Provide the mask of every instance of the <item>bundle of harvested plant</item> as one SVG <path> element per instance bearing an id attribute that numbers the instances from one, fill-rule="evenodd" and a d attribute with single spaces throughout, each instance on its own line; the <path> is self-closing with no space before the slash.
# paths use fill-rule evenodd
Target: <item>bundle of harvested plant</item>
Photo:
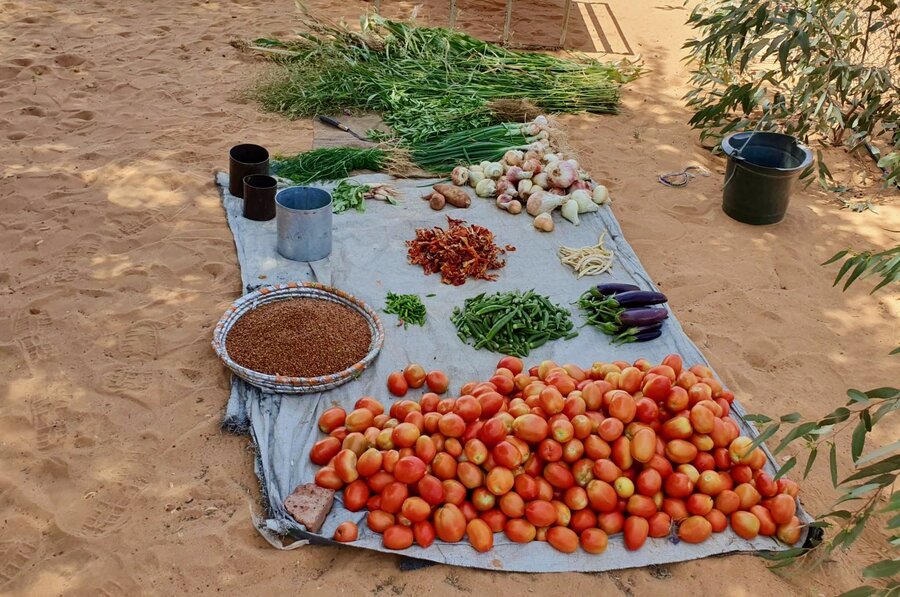
<path id="1" fill-rule="evenodd" d="M 373 110 L 381 112 L 385 121 L 404 141 L 413 142 L 488 125 L 499 120 L 493 109 L 504 115 L 503 107 L 489 103 L 495 100 L 526 100 L 546 112 L 615 112 L 618 104 L 618 85 L 639 73 L 634 65 L 610 65 L 590 59 L 568 60 L 543 54 L 512 51 L 448 29 L 419 27 L 370 15 L 362 20 L 360 33 L 307 15 L 303 22 L 312 31 L 293 41 L 257 40 L 251 48 L 269 54 L 283 69 L 280 78 L 263 84 L 255 93 L 266 109 L 297 117 L 348 110 Z"/>
<path id="2" fill-rule="evenodd" d="M 413 166 L 409 161 L 407 152 L 402 148 L 384 145 L 368 148 L 346 147 L 317 149 L 301 153 L 291 157 L 277 157 L 272 163 L 272 169 L 275 174 L 299 184 L 306 184 L 319 181 L 338 180 L 348 177 L 353 171 L 362 170 L 383 171 L 399 176 L 408 176 Z"/>

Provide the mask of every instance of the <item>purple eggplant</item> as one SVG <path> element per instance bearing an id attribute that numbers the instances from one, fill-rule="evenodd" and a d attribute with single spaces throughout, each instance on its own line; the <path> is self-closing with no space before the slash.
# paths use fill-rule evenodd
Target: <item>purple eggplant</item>
<path id="1" fill-rule="evenodd" d="M 664 308 L 640 307 L 638 308 L 628 309 L 619 315 L 619 321 L 623 328 L 645 326 L 657 323 L 665 320 L 668 316 L 668 311 Z"/>
<path id="2" fill-rule="evenodd" d="M 597 291 L 604 296 L 609 296 L 624 292 L 640 290 L 638 286 L 632 284 L 622 283 L 604 283 L 596 286 Z"/>
<path id="3" fill-rule="evenodd" d="M 662 335 L 661 329 L 654 330 L 650 330 L 641 332 L 633 336 L 633 342 L 643 342 L 655 339 Z"/>
<path id="4" fill-rule="evenodd" d="M 641 291 L 629 291 L 617 294 L 611 299 L 617 303 L 619 307 L 629 308 L 636 307 L 642 307 L 668 302 L 666 297 L 663 293 L 648 291 Z"/>

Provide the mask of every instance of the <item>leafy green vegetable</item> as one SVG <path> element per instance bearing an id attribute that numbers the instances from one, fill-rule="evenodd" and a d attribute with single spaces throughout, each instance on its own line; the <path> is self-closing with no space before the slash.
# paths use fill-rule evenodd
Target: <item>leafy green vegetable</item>
<path id="1" fill-rule="evenodd" d="M 339 183 L 332 192 L 332 211 L 336 214 L 341 213 L 350 209 L 354 209 L 359 212 L 365 212 L 366 208 L 365 201 L 365 197 L 366 193 L 369 189 L 369 185 L 356 183 L 345 180 Z"/>
<path id="2" fill-rule="evenodd" d="M 348 110 L 381 112 L 385 122 L 408 144 L 493 124 L 497 119 L 487 103 L 497 99 L 527 100 L 546 112 L 616 112 L 618 104 L 618 85 L 638 74 L 636 66 L 615 66 L 590 59 L 567 60 L 539 53 L 515 52 L 448 29 L 420 27 L 375 16 L 364 17 L 359 32 L 307 16 L 303 20 L 310 31 L 297 40 L 272 46 L 273 39 L 253 45 L 253 49 L 270 54 L 280 67 L 278 78 L 255 91 L 264 108 L 296 118 Z"/>

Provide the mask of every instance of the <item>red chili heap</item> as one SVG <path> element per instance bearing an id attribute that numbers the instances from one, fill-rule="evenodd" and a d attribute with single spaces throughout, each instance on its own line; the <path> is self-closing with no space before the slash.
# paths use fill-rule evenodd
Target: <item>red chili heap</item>
<path id="1" fill-rule="evenodd" d="M 447 217 L 449 225 L 447 230 L 437 227 L 430 229 L 416 229 L 416 238 L 407 242 L 409 263 L 422 265 L 426 275 L 437 272 L 441 272 L 441 282 L 456 286 L 464 284 L 467 277 L 489 280 L 494 280 L 497 276 L 487 272 L 505 267 L 505 262 L 498 257 L 508 251 L 514 251 L 515 247 L 511 245 L 501 248 L 494 244 L 494 234 L 486 228 L 476 225 L 467 226 L 465 221 Z"/>

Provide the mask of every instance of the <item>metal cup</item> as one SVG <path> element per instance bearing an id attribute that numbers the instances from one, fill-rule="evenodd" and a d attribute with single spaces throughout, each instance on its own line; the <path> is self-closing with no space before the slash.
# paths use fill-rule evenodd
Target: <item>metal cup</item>
<path id="1" fill-rule="evenodd" d="M 243 181 L 246 176 L 258 174 L 269 175 L 269 153 L 264 147 L 253 144 L 239 144 L 230 149 L 229 184 L 229 191 L 234 197 L 243 198 Z"/>
<path id="2" fill-rule="evenodd" d="M 276 216 L 275 201 L 277 182 L 272 176 L 256 174 L 244 177 L 244 191 L 243 216 L 249 220 L 264 221 L 270 220 Z"/>
<path id="3" fill-rule="evenodd" d="M 330 193 L 318 188 L 298 186 L 281 189 L 275 196 L 277 227 L 277 251 L 284 257 L 291 260 L 307 262 L 320 260 L 330 255 L 332 248 L 332 198 Z"/>

